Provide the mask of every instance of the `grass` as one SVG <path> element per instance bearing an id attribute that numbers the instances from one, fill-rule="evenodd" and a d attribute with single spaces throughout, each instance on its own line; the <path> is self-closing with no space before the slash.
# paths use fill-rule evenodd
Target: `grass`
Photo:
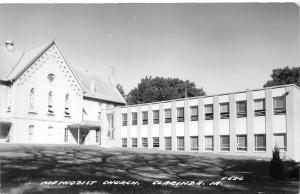
<path id="1" fill-rule="evenodd" d="M 279 193 L 299 193 L 299 181 L 289 178 L 284 181 L 276 181 L 271 179 L 268 172 L 269 168 L 269 160 L 261 158 L 241 157 L 203 153 L 169 152 L 154 150 L 111 148 L 101 148 L 96 146 L 58 145 L 32 145 L 10 144 L 2 144 L 0 148 L 1 168 L 1 193 Z M 203 181 L 205 185 L 172 186 L 152 185 L 156 181 L 177 181 L 172 183 L 192 181 Z M 48 185 L 40 184 L 44 181 L 56 181 L 61 181 L 97 181 L 97 183 L 90 185 Z M 104 185 L 104 181 L 138 181 L 140 185 Z M 233 177 L 231 176 L 243 177 L 243 180 L 223 180 L 219 182 L 222 177 Z M 294 162 L 285 162 L 285 166 L 289 169 L 296 165 Z M 214 182 L 220 183 L 218 185 L 208 185 Z"/>

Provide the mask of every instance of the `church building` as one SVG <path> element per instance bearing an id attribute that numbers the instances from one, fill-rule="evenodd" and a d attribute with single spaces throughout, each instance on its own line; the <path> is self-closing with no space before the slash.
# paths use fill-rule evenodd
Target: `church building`
<path id="1" fill-rule="evenodd" d="M 0 46 L 0 142 L 23 143 L 86 144 L 95 144 L 105 146 L 116 145 L 116 134 L 114 127 L 116 120 L 114 120 L 115 106 L 124 105 L 125 101 L 114 85 L 111 78 L 99 73 L 77 66 L 72 66 L 67 60 L 57 42 L 54 40 L 47 43 L 27 51 L 19 51 L 14 48 L 14 43 L 10 41 L 5 42 L 5 46 Z"/>

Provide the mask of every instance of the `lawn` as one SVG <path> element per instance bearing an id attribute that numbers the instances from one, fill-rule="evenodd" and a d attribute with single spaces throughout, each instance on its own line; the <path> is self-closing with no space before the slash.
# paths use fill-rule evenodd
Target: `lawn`
<path id="1" fill-rule="evenodd" d="M 32 145 L 2 144 L 0 148 L 1 168 L 1 193 L 279 193 L 299 193 L 299 181 L 289 178 L 284 181 L 276 181 L 271 179 L 268 173 L 269 165 L 269 161 L 262 158 L 241 157 L 203 153 L 167 152 L 155 150 L 108 148 L 101 148 L 96 146 L 44 145 Z M 284 162 L 288 169 L 296 165 L 291 162 Z"/>

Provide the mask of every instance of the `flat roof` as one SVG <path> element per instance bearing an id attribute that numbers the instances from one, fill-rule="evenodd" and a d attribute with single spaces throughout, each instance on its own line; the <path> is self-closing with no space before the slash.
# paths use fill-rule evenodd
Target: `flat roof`
<path id="1" fill-rule="evenodd" d="M 288 84 L 284 85 L 280 85 L 268 87 L 255 89 L 250 89 L 239 91 L 223 93 L 211 95 L 199 96 L 184 98 L 175 99 L 169 100 L 161 101 L 146 103 L 130 105 L 126 105 L 121 107 L 122 108 L 132 107 L 139 106 L 143 106 L 147 105 L 154 104 L 166 103 L 176 101 L 190 100 L 194 99 L 205 98 L 217 96 L 229 95 L 232 94 L 243 93 L 253 91 L 258 91 L 262 90 L 271 89 L 287 87 L 292 86 L 300 90 L 300 86 L 299 88 L 296 84 Z"/>

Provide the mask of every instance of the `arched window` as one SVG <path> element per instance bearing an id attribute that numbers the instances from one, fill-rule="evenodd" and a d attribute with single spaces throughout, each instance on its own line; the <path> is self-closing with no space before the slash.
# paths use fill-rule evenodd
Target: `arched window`
<path id="1" fill-rule="evenodd" d="M 52 91 L 50 91 L 48 97 L 48 111 L 49 113 L 53 113 L 52 107 L 53 99 L 53 95 Z"/>
<path id="2" fill-rule="evenodd" d="M 34 107 L 34 98 L 35 92 L 33 87 L 30 91 L 30 109 L 33 109 Z"/>
<path id="3" fill-rule="evenodd" d="M 65 99 L 65 114 L 67 115 L 71 114 L 69 112 L 69 94 L 66 94 Z"/>

